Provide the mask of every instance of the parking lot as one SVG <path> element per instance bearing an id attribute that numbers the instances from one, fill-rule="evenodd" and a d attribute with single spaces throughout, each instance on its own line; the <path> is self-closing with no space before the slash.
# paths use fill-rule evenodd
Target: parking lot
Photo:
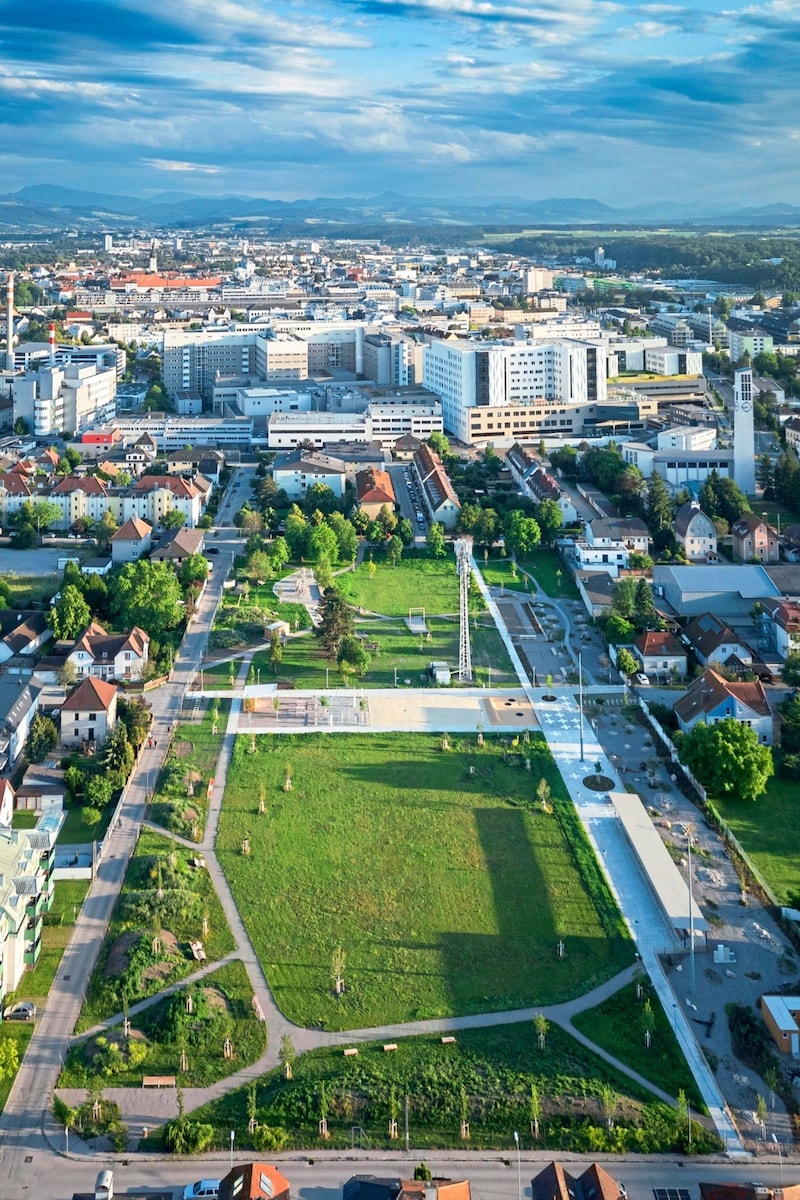
<path id="1" fill-rule="evenodd" d="M 407 518 L 411 523 L 415 534 L 415 538 L 424 539 L 427 535 L 428 524 L 420 489 L 409 464 L 395 464 L 388 468 L 392 481 L 398 506 L 402 517 Z"/>

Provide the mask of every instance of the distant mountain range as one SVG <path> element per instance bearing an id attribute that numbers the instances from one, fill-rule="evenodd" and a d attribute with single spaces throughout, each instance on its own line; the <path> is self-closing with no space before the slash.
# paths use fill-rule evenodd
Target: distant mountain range
<path id="1" fill-rule="evenodd" d="M 620 226 L 662 223 L 732 226 L 800 226 L 800 207 L 778 203 L 761 207 L 725 210 L 694 204 L 659 204 L 617 210 L 593 199 L 569 198 L 526 200 L 517 196 L 496 196 L 486 200 L 417 198 L 389 192 L 370 198 L 319 198 L 288 201 L 227 196 L 210 198 L 169 191 L 145 198 L 81 191 L 43 183 L 0 196 L 0 233 L 119 232 L 125 230 L 206 229 L 235 226 L 243 233 L 256 228 L 278 236 L 321 235 L 364 229 L 376 235 L 401 232 L 404 225 L 410 229 L 468 227 L 472 230 L 511 226 L 532 227 L 562 225 Z"/>

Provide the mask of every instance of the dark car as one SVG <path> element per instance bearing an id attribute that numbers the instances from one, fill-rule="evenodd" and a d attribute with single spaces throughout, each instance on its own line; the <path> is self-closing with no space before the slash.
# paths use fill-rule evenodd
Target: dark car
<path id="1" fill-rule="evenodd" d="M 205 553 L 209 554 L 218 555 L 220 551 L 218 547 L 210 547 L 206 549 Z"/>

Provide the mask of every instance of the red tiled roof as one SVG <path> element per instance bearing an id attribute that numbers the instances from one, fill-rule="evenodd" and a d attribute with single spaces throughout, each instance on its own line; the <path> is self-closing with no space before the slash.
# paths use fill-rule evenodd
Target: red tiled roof
<path id="1" fill-rule="evenodd" d="M 685 655 L 685 651 L 683 647 L 671 633 L 650 631 L 638 636 L 633 643 L 643 656 L 662 655 L 672 656 Z"/>
<path id="2" fill-rule="evenodd" d="M 108 711 L 118 690 L 115 685 L 94 677 L 90 676 L 81 682 L 68 698 L 63 703 L 61 711 Z"/>
<path id="3" fill-rule="evenodd" d="M 94 476 L 83 476 L 67 475 L 53 489 L 53 495 L 63 495 L 78 491 L 81 491 L 88 495 L 97 495 L 104 496 L 108 494 L 108 488 L 105 482 Z"/>

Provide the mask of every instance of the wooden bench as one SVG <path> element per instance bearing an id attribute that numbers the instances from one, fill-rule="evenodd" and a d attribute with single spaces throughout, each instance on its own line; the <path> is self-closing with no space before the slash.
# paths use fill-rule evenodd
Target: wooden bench
<path id="1" fill-rule="evenodd" d="M 441 1044 L 445 1045 L 452 1044 L 456 1042 L 456 1036 L 441 1036 Z"/>
<path id="2" fill-rule="evenodd" d="M 393 1043 L 383 1044 L 383 1050 L 386 1054 L 386 1052 L 393 1052 L 397 1050 L 397 1044 Z"/>
<path id="3" fill-rule="evenodd" d="M 357 1048 L 345 1048 L 343 1051 L 343 1055 L 346 1057 L 354 1056 L 358 1056 L 359 1052 Z"/>
<path id="4" fill-rule="evenodd" d="M 158 1075 L 153 1076 L 143 1076 L 142 1083 L 142 1087 L 153 1087 L 157 1088 L 166 1087 L 170 1087 L 174 1088 L 176 1085 L 176 1076 Z"/>

